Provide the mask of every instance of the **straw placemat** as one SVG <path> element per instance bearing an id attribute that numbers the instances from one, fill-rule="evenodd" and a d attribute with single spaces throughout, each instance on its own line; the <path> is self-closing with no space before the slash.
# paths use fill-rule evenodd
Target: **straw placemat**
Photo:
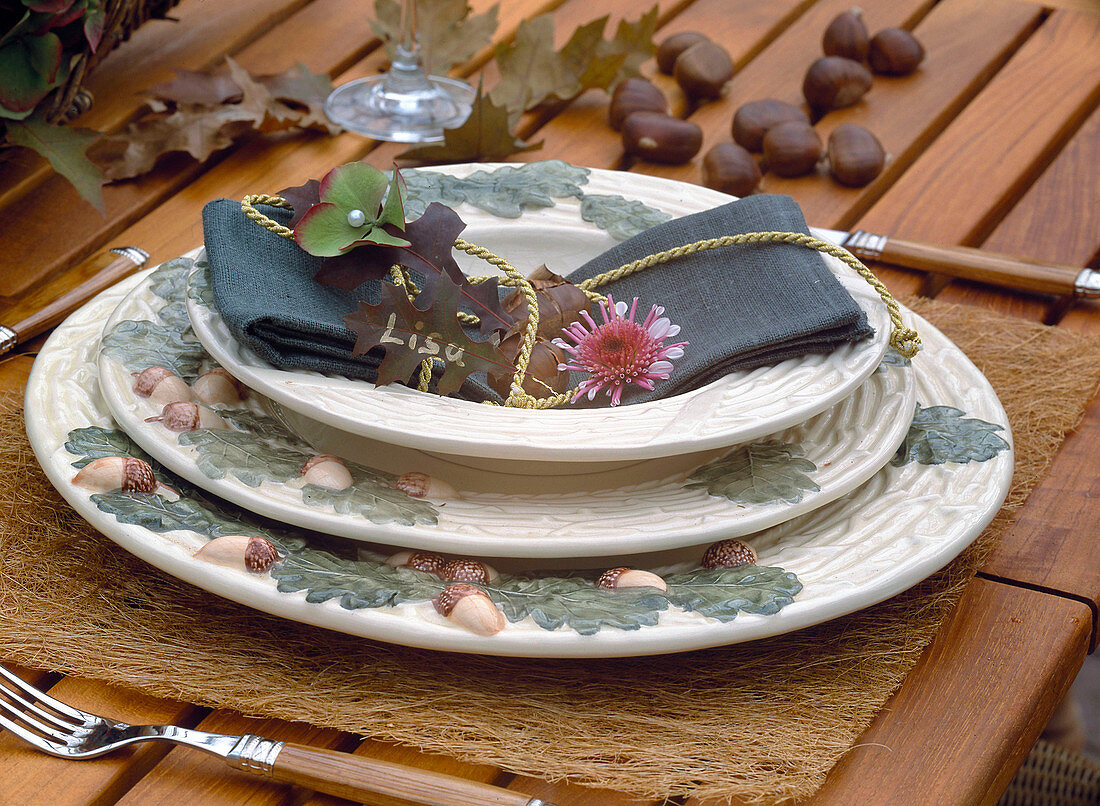
<path id="1" fill-rule="evenodd" d="M 534 776 L 597 785 L 645 798 L 693 795 L 756 802 L 811 795 L 900 683 L 1046 468 L 1068 430 L 1076 424 L 1100 382 L 1100 341 L 970 308 L 924 301 L 911 304 L 954 339 L 988 375 L 1006 408 L 1015 437 L 1017 472 L 1005 506 L 975 544 L 949 566 L 914 588 L 878 606 L 800 632 L 732 647 L 640 660 L 539 661 L 451 655 L 370 642 L 266 616 L 178 582 L 117 548 L 74 514 L 41 474 L 24 436 L 18 400 L 7 397 L 0 420 L 0 458 L 8 469 L 0 488 L 0 659 L 135 687 L 150 694 L 336 728 Z"/>

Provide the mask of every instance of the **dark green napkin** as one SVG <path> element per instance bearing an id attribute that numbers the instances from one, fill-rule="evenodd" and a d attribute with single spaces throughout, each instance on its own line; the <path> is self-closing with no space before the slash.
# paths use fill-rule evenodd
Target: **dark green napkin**
<path id="1" fill-rule="evenodd" d="M 868 338 L 873 332 L 863 311 L 833 275 L 818 252 L 794 244 L 766 243 L 725 247 L 702 252 L 649 268 L 596 290 L 621 302 L 639 298 L 638 320 L 655 304 L 662 306 L 673 323 L 681 326 L 681 333 L 667 342 L 688 341 L 684 356 L 675 363 L 670 377 L 651 392 L 636 390 L 624 395 L 623 402 L 635 403 L 675 395 L 703 386 L 732 372 L 770 365 L 812 353 L 829 353 L 844 343 Z M 754 195 L 722 206 L 660 224 L 604 252 L 568 276 L 574 284 L 649 255 L 707 238 L 766 231 L 809 233 L 799 206 L 788 196 Z"/>
<path id="2" fill-rule="evenodd" d="M 735 371 L 771 364 L 808 353 L 828 353 L 843 343 L 868 337 L 872 332 L 861 309 L 831 274 L 819 253 L 791 244 L 762 244 L 710 250 L 643 271 L 599 289 L 626 303 L 638 296 L 640 319 L 653 303 L 666 307 L 666 315 L 683 329 L 673 341 L 689 341 L 684 357 L 676 362 L 670 379 L 649 392 L 628 386 L 622 402 L 634 403 L 688 391 Z M 313 281 L 321 260 L 259 226 L 242 215 L 239 202 L 220 200 L 209 203 L 202 213 L 215 304 L 233 335 L 271 365 L 374 380 L 382 352 L 379 348 L 355 359 L 349 355 L 356 337 L 343 326 L 342 317 L 356 309 L 359 300 L 375 303 L 379 298 L 378 282 L 368 283 L 349 293 Z M 575 283 L 640 257 L 705 238 L 755 231 L 808 231 L 800 211 L 790 197 L 754 196 L 716 208 L 662 224 L 610 249 L 568 276 Z M 476 378 L 462 388 L 465 397 L 495 397 Z M 263 213 L 285 225 L 290 212 L 264 207 Z"/>

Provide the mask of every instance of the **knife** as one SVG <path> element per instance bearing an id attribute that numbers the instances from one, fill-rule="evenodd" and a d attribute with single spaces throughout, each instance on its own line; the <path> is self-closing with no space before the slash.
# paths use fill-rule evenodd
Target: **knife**
<path id="1" fill-rule="evenodd" d="M 914 269 L 1034 292 L 1084 298 L 1100 298 L 1100 271 L 1028 260 L 968 247 L 922 244 L 860 231 L 850 232 L 813 228 L 816 235 L 824 240 L 843 247 L 863 261 L 876 261 L 905 268 Z"/>
<path id="2" fill-rule="evenodd" d="M 10 352 L 18 345 L 55 326 L 89 299 L 144 265 L 150 256 L 146 251 L 137 247 L 128 246 L 111 249 L 89 260 L 89 268 L 95 270 L 98 265 L 103 266 L 86 281 L 31 315 L 12 325 L 0 325 L 0 356 Z"/>

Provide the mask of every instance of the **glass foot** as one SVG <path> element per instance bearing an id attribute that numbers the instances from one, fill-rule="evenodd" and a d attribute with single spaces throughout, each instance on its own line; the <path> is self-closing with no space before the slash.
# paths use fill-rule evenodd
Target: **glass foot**
<path id="1" fill-rule="evenodd" d="M 392 73 L 351 81 L 335 89 L 326 100 L 325 111 L 330 119 L 347 130 L 379 140 L 402 142 L 435 142 L 443 139 L 443 129 L 460 126 L 468 116 L 475 96 L 474 89 L 461 81 L 437 76 L 425 76 L 421 73 L 414 82 L 395 81 Z"/>

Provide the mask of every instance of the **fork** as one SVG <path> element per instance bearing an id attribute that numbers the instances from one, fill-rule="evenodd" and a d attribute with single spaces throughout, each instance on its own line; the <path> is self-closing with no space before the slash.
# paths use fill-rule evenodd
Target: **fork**
<path id="1" fill-rule="evenodd" d="M 0 725 L 47 754 L 70 759 L 91 759 L 136 742 L 159 740 L 178 743 L 221 756 L 233 768 L 352 800 L 391 803 L 394 799 L 438 806 L 550 806 L 539 799 L 491 785 L 380 760 L 266 739 L 255 735 L 228 736 L 168 725 L 131 725 L 76 709 L 43 693 L 0 665 Z"/>

